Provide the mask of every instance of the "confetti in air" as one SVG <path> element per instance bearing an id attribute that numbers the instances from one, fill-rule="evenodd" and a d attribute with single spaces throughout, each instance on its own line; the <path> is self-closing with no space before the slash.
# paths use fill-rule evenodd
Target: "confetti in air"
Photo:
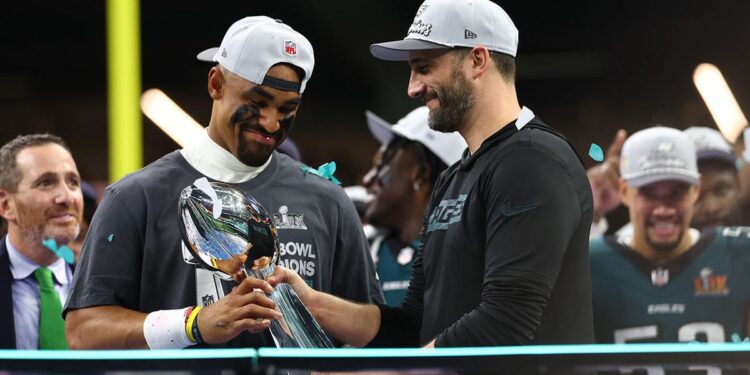
<path id="1" fill-rule="evenodd" d="M 596 144 L 592 143 L 589 150 L 589 156 L 594 160 L 598 162 L 602 162 L 604 159 L 604 154 L 602 148 Z"/>

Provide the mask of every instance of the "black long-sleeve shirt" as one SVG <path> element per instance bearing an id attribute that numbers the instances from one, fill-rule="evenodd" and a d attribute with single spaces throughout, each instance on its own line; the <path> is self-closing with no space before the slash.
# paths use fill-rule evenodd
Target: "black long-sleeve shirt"
<path id="1" fill-rule="evenodd" d="M 513 122 L 486 140 L 472 156 L 468 154 L 442 174 L 436 183 L 428 208 L 406 300 L 400 309 L 381 306 L 381 328 L 371 346 L 417 346 L 436 339 L 436 346 L 466 346 L 586 343 L 594 341 L 588 249 L 588 239 L 593 207 L 590 186 L 583 167 L 576 153 L 564 138 L 535 117 L 519 130 Z"/>

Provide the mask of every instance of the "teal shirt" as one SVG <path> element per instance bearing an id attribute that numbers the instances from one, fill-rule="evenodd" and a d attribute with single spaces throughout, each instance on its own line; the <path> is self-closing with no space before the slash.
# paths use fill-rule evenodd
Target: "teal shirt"
<path id="1" fill-rule="evenodd" d="M 746 323 L 750 298 L 750 228 L 729 227 L 705 231 L 691 249 L 675 259 L 660 266 L 653 265 L 633 250 L 612 238 L 596 239 L 591 242 L 590 249 L 595 328 L 597 343 L 686 342 L 694 341 L 707 342 L 727 342 L 746 337 Z"/>

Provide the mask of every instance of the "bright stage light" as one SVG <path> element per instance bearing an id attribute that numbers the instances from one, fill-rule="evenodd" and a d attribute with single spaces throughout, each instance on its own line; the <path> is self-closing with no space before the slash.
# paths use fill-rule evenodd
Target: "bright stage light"
<path id="1" fill-rule="evenodd" d="M 206 130 L 183 110 L 162 91 L 158 89 L 149 89 L 142 94 L 141 99 L 141 108 L 144 114 L 177 143 L 182 147 L 185 147 L 195 140 Z"/>
<path id="2" fill-rule="evenodd" d="M 694 84 L 702 97 L 719 129 L 726 139 L 731 143 L 735 143 L 744 128 L 748 126 L 748 122 L 741 110 L 727 83 L 718 68 L 712 64 L 704 63 L 697 66 L 693 75 Z"/>

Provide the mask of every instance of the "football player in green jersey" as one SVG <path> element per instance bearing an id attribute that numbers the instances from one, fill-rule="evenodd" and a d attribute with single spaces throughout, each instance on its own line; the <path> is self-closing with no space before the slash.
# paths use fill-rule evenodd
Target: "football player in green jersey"
<path id="1" fill-rule="evenodd" d="M 629 211 L 632 235 L 594 239 L 590 246 L 595 328 L 598 343 L 655 342 L 721 342 L 747 337 L 747 313 L 750 300 L 750 273 L 746 272 L 750 264 L 750 229 L 721 227 L 700 232 L 690 228 L 700 191 L 700 177 L 697 166 L 695 146 L 682 131 L 663 127 L 653 127 L 633 134 L 623 145 L 621 156 L 621 177 L 619 192 Z"/>
<path id="2" fill-rule="evenodd" d="M 740 187 L 737 166 L 737 159 L 731 146 L 718 130 L 706 127 L 691 127 L 683 131 L 696 146 L 698 169 L 701 175 L 701 188 L 700 195 L 696 203 L 692 222 L 692 226 L 696 228 L 706 228 L 720 226 L 737 225 L 741 224 L 741 213 L 739 209 Z"/>

